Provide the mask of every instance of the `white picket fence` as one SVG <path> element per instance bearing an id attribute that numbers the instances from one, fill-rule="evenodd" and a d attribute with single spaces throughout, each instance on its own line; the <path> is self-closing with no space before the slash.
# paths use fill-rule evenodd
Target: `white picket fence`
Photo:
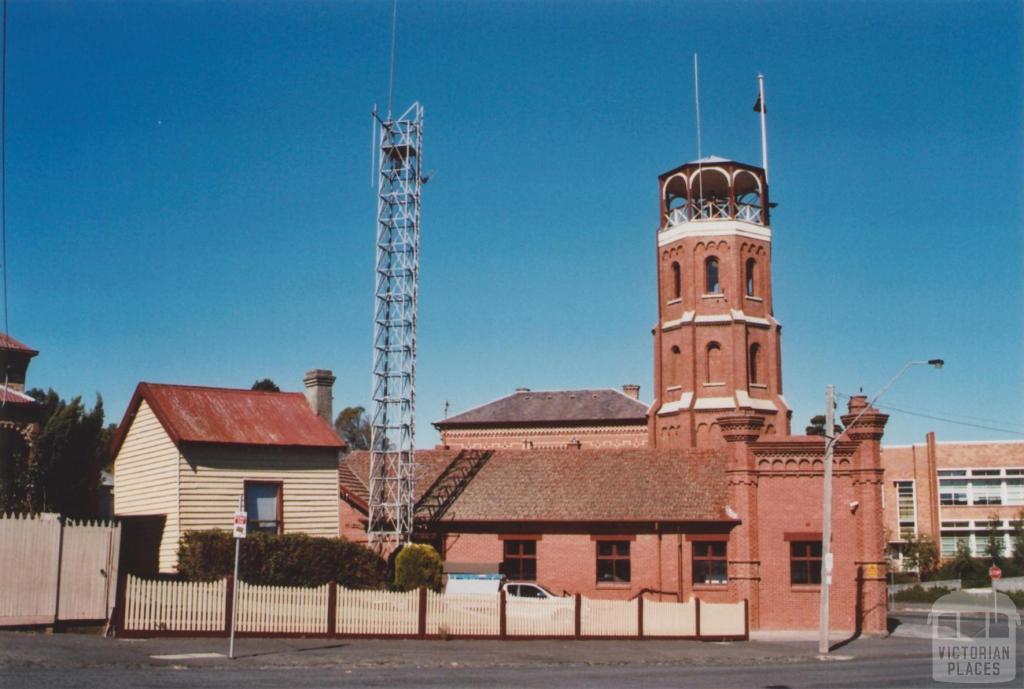
<path id="1" fill-rule="evenodd" d="M 331 584 L 313 588 L 251 585 L 241 582 L 237 592 L 237 633 L 252 635 L 407 637 L 548 638 L 601 637 L 747 638 L 747 603 L 664 602 L 639 598 L 627 601 L 590 599 L 580 596 L 549 600 L 519 599 L 500 595 L 449 596 L 424 590 L 403 592 L 353 590 Z M 173 633 L 227 634 L 232 601 L 232 585 L 228 579 L 207 583 L 142 580 L 129 575 L 125 583 L 119 631 L 128 636 L 146 636 Z"/>
<path id="2" fill-rule="evenodd" d="M 336 615 L 337 623 L 336 630 L 338 634 L 362 635 L 371 636 L 414 635 L 418 634 L 419 600 L 419 591 L 399 592 L 352 590 L 342 587 L 337 587 Z"/>
<path id="3" fill-rule="evenodd" d="M 212 632 L 225 630 L 225 599 L 227 591 L 226 580 L 211 582 L 169 582 L 145 580 L 129 575 L 126 579 L 126 589 L 124 594 L 123 629 L 131 631 L 173 631 Z"/>

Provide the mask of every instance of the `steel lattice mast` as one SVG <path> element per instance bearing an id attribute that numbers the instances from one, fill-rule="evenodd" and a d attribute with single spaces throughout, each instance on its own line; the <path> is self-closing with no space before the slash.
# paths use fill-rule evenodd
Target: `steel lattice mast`
<path id="1" fill-rule="evenodd" d="M 415 380 L 417 304 L 419 261 L 419 229 L 423 108 L 417 101 L 398 117 L 379 121 L 379 149 L 373 373 L 373 398 L 368 535 L 370 542 L 387 549 L 411 539 L 413 527 L 414 492 Z"/>

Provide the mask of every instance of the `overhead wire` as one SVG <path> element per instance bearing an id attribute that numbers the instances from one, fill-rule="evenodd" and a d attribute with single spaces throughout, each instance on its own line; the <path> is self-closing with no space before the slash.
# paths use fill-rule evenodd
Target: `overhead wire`
<path id="1" fill-rule="evenodd" d="M 1010 429 L 951 418 L 954 414 L 947 416 L 926 413 L 922 411 L 908 409 L 887 404 L 877 403 L 874 405 L 881 409 L 956 425 L 1003 433 L 1017 436 L 1024 437 L 1024 431 Z M 994 423 L 1016 425 L 1012 422 L 1007 422 L 1003 420 L 982 419 L 978 417 L 970 417 L 975 419 Z M 851 395 L 836 393 L 840 397 L 850 400 Z"/>

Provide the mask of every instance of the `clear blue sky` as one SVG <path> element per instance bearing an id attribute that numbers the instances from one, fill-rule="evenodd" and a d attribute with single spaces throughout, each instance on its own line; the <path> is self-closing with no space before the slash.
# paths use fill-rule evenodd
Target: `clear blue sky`
<path id="1" fill-rule="evenodd" d="M 767 77 L 774 230 L 776 315 L 783 324 L 784 391 L 794 410 L 794 431 L 822 407 L 824 386 L 875 392 L 907 359 L 945 357 L 945 370 L 912 370 L 886 398 L 891 405 L 1017 430 L 1017 436 L 893 413 L 887 442 L 919 442 L 933 428 L 941 439 L 1010 439 L 1024 435 L 1022 138 L 1024 5 L 1019 3 L 403 2 L 399 6 L 395 108 L 417 99 L 426 107 L 425 168 L 437 171 L 424 193 L 418 381 L 418 446 L 433 446 L 445 399 L 456 412 L 527 386 L 539 390 L 641 383 L 644 400 L 652 395 L 651 329 L 656 317 L 653 247 L 659 173 L 696 157 L 691 54 L 701 53 L 704 152 L 758 163 L 760 131 L 752 109 L 758 70 Z M 245 387 L 269 376 L 286 389 L 300 389 L 303 371 L 322 366 L 337 372 L 336 405 L 369 404 L 375 204 L 370 182 L 370 109 L 386 100 L 391 2 L 58 2 L 11 0 L 9 12 L 8 235 L 11 334 L 42 351 L 30 369 L 30 386 L 53 387 L 64 396 L 103 394 L 111 418 L 118 421 L 138 380 Z"/>

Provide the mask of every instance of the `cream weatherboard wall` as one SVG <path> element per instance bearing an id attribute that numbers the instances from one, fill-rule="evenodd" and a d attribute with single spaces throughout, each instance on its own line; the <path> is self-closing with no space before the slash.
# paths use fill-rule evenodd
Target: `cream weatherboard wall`
<path id="1" fill-rule="evenodd" d="M 301 532 L 316 536 L 339 537 L 337 450 L 330 448 L 298 448 L 232 445 L 183 445 L 179 451 L 147 403 L 143 399 L 115 460 L 115 514 L 121 516 L 166 515 L 166 522 L 159 548 L 159 570 L 165 573 L 176 572 L 178 544 L 185 531 L 218 528 L 228 530 L 245 481 L 269 481 L 282 483 L 283 526 L 286 533 Z"/>
<path id="2" fill-rule="evenodd" d="M 179 518 L 179 451 L 147 403 L 143 399 L 115 460 L 114 471 L 115 476 L 114 511 L 117 516 L 167 515 L 159 550 L 159 566 L 161 572 L 175 572 L 177 557 L 177 546 L 180 535 Z"/>
<path id="3" fill-rule="evenodd" d="M 185 446 L 179 465 L 181 524 L 182 531 L 230 527 L 233 513 L 246 481 L 282 482 L 282 513 L 284 533 L 300 532 L 315 536 L 337 537 L 339 533 L 338 500 L 338 452 L 332 449 L 301 449 L 241 446 Z"/>

